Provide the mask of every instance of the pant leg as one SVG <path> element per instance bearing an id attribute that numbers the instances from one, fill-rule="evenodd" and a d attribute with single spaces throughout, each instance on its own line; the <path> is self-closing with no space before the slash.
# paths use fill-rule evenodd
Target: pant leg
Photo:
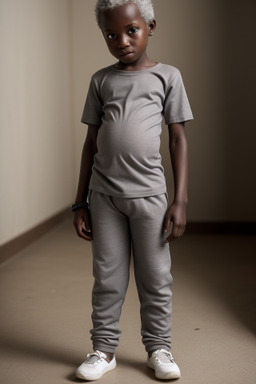
<path id="1" fill-rule="evenodd" d="M 119 339 L 121 332 L 119 328 L 119 319 L 129 280 L 130 259 L 131 251 L 131 243 L 128 218 L 116 208 L 113 201 L 109 196 L 103 195 L 93 191 L 90 196 L 90 206 L 93 238 L 92 242 L 93 258 L 93 272 L 95 280 L 92 295 L 93 314 L 92 312 L 93 329 L 91 331 L 94 350 L 98 349 L 107 352 L 113 353 L 118 345 Z"/>
<path id="2" fill-rule="evenodd" d="M 166 194 L 142 199 L 134 199 L 134 206 L 130 218 L 130 224 L 134 257 L 135 275 L 141 306 L 141 312 L 142 330 L 141 328 L 142 339 L 147 352 L 162 348 L 170 349 L 171 339 L 172 290 L 171 289 L 172 282 L 171 269 L 171 260 L 169 248 L 169 244 L 165 244 L 165 237 L 163 233 L 163 223 L 168 204 Z"/>

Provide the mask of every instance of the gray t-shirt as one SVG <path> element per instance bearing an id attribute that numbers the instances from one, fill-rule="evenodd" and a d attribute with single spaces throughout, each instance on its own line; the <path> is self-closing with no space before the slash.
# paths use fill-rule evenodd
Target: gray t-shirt
<path id="1" fill-rule="evenodd" d="M 112 196 L 130 198 L 146 197 L 166 193 L 166 185 L 163 168 L 159 151 L 163 115 L 166 124 L 183 122 L 193 119 L 193 117 L 180 73 L 175 67 L 158 63 L 153 67 L 138 71 L 123 71 L 111 66 L 102 69 L 94 74 L 91 81 L 82 117 L 82 123 L 100 126 L 97 141 L 98 151 L 95 156 L 89 188 L 98 192 Z"/>

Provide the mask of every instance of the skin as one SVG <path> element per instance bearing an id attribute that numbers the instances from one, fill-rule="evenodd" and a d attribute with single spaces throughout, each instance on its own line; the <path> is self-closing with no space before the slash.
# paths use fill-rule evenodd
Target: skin
<path id="1" fill-rule="evenodd" d="M 108 10 L 100 15 L 100 23 L 103 36 L 110 52 L 118 61 L 115 65 L 116 68 L 126 71 L 135 71 L 154 66 L 156 63 L 149 59 L 146 51 L 148 43 L 148 38 L 153 35 L 156 27 L 155 19 L 148 25 L 140 15 L 138 8 L 134 3 L 129 3 L 112 10 Z M 170 242 L 182 236 L 185 230 L 186 224 L 186 208 L 188 200 L 187 194 L 188 172 L 188 148 L 185 133 L 185 127 L 183 122 L 169 125 L 169 148 L 174 178 L 174 198 L 172 203 L 169 207 L 164 218 L 163 231 L 167 234 L 166 243 Z M 97 138 L 99 126 L 89 125 L 85 142 L 83 147 L 79 181 L 76 198 L 76 202 L 85 201 L 87 196 L 94 156 L 97 152 Z M 78 236 L 85 240 L 92 241 L 92 236 L 90 220 L 90 214 L 88 208 L 82 208 L 75 211 L 73 223 Z M 106 352 L 108 362 L 113 358 L 114 355 Z"/>
<path id="2" fill-rule="evenodd" d="M 131 71 L 141 70 L 141 69 L 154 66 L 156 63 L 149 59 L 146 51 L 148 43 L 148 37 L 152 36 L 156 27 L 155 19 L 148 25 L 140 15 L 138 8 L 134 3 L 129 3 L 125 5 L 102 13 L 100 17 L 100 22 L 102 33 L 111 54 L 118 59 L 118 62 L 115 66 L 120 69 Z"/>

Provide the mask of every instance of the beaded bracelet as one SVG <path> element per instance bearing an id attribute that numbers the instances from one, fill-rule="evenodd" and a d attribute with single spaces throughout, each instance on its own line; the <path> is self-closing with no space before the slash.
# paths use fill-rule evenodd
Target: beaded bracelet
<path id="1" fill-rule="evenodd" d="M 70 206 L 70 210 L 73 212 L 80 208 L 89 207 L 87 202 L 81 201 L 83 202 L 78 202 Z"/>

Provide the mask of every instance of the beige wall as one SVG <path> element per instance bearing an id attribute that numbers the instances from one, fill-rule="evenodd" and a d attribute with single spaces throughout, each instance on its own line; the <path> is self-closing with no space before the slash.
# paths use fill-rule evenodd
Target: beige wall
<path id="1" fill-rule="evenodd" d="M 190 167 L 188 221 L 256 221 L 256 205 L 254 201 L 256 193 L 255 168 L 255 150 L 256 132 L 253 114 L 255 107 L 255 60 L 254 47 L 255 43 L 254 20 L 256 4 L 253 0 L 238 1 L 224 0 L 154 0 L 157 23 L 157 30 L 150 42 L 149 51 L 153 59 L 177 66 L 182 73 L 195 117 L 195 121 L 186 125 L 190 149 Z M 93 18 L 95 0 L 75 0 L 73 4 L 73 47 L 75 95 L 75 101 L 76 161 L 78 165 L 82 141 L 85 133 L 83 127 L 79 122 L 85 95 L 91 74 L 99 68 L 112 63 L 113 59 L 107 51 L 105 44 Z M 167 143 L 167 133 L 165 128 L 163 135 L 162 151 L 170 193 L 172 184 Z"/>
<path id="2" fill-rule="evenodd" d="M 73 71 L 74 107 L 74 124 L 76 143 L 75 149 L 76 157 L 76 172 L 78 172 L 80 161 L 81 151 L 85 136 L 87 127 L 83 124 L 80 123 L 83 108 L 85 99 L 91 76 L 96 70 L 97 70 L 114 62 L 106 47 L 99 29 L 96 24 L 94 14 L 94 10 L 96 2 L 95 0 L 73 0 L 72 27 L 73 27 L 72 44 Z"/>
<path id="3" fill-rule="evenodd" d="M 67 206 L 73 198 L 74 189 L 73 162 L 73 142 L 71 104 L 71 52 L 70 48 L 71 32 L 71 2 L 67 0 L 0 0 L 0 50 L 1 54 L 0 65 L 0 173 L 1 177 L 0 198 L 0 244 L 7 242 L 57 213 Z"/>
<path id="4" fill-rule="evenodd" d="M 0 198 L 1 219 L 0 245 L 24 232 L 67 206 L 74 198 L 82 146 L 87 129 L 80 121 L 84 101 L 91 75 L 99 68 L 111 64 L 114 60 L 108 52 L 94 18 L 95 0 L 0 0 L 1 85 L 0 90 L 1 104 L 0 125 L 1 129 L 0 150 L 1 192 Z M 182 73 L 196 120 L 186 126 L 190 149 L 190 171 L 188 220 L 193 221 L 256 221 L 255 148 L 256 132 L 253 114 L 255 107 L 255 82 L 254 25 L 255 1 L 251 0 L 214 0 L 154 0 L 158 30 L 150 41 L 149 51 L 152 58 L 178 67 Z M 162 150 L 170 192 L 172 192 L 166 130 L 164 128 Z"/>

